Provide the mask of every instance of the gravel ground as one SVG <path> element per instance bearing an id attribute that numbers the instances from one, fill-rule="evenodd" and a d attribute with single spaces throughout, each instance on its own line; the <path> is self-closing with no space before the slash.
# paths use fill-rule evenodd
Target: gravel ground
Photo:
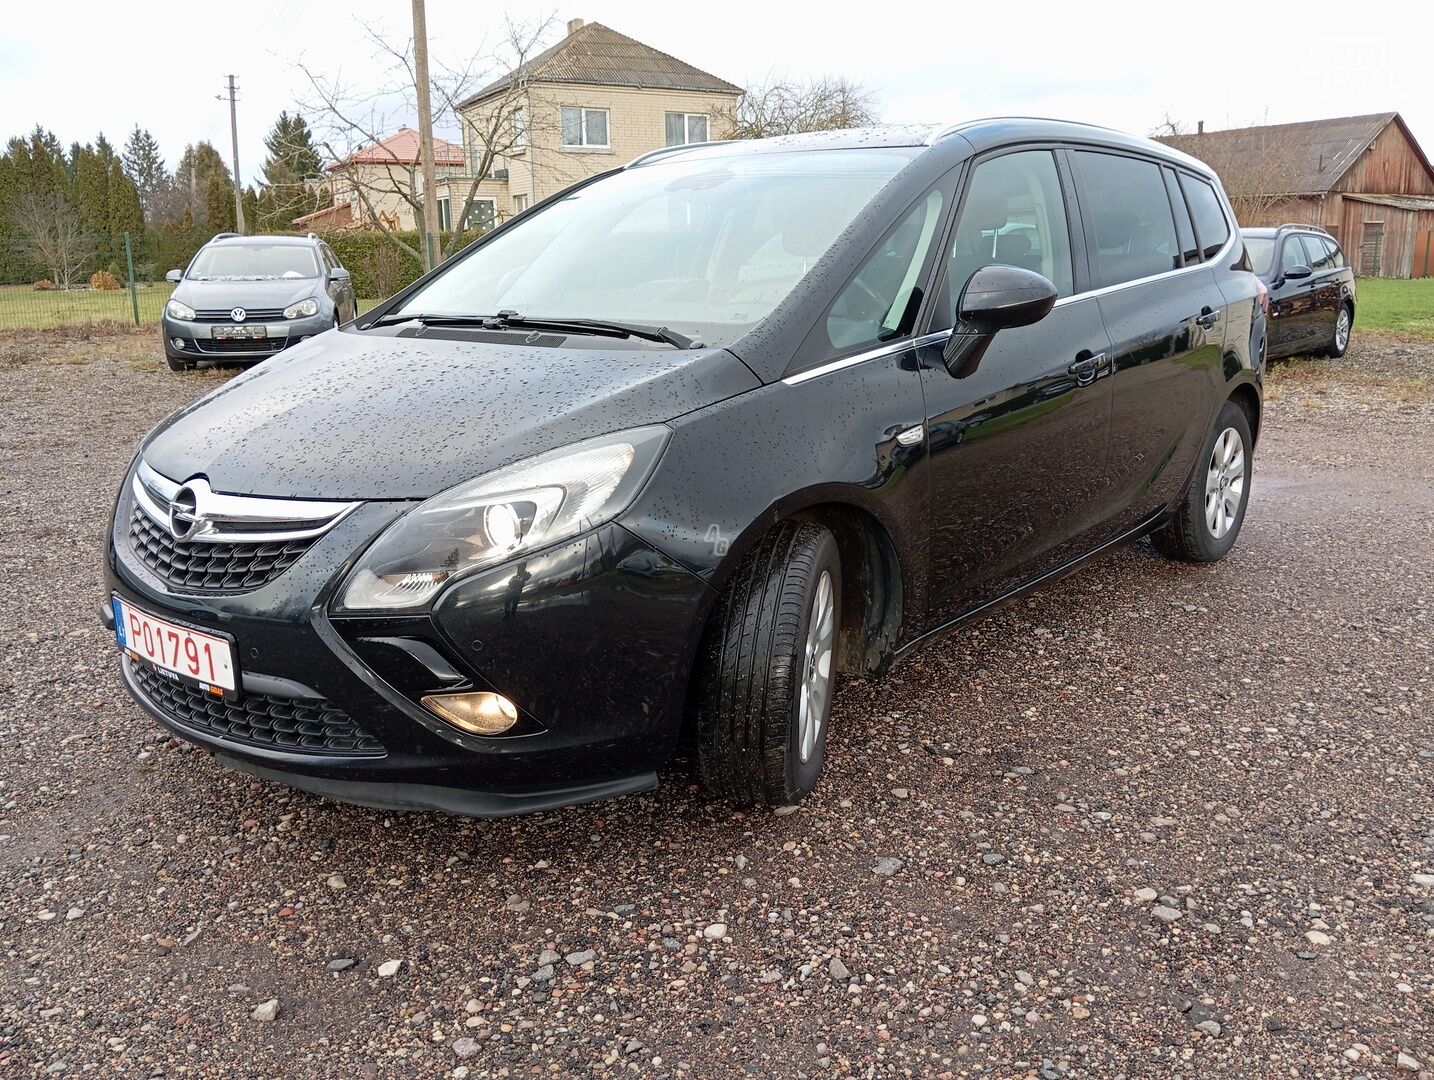
<path id="1" fill-rule="evenodd" d="M 931 648 L 880 684 L 847 683 L 837 697 L 827 779 L 793 814 L 741 814 L 707 802 L 679 766 L 654 794 L 537 817 L 490 823 L 344 807 L 236 775 L 163 734 L 126 699 L 97 616 L 99 547 L 112 494 L 143 429 L 226 374 L 162 371 L 147 337 L 0 340 L 0 593 L 9 601 L 0 646 L 0 1075 L 403 1077 L 655 1076 L 1434 1077 L 1434 568 L 1434 346 L 1360 340 L 1341 366 L 1284 365 L 1273 378 L 1252 507 L 1236 552 L 1216 568 L 1175 566 L 1140 545 Z"/>

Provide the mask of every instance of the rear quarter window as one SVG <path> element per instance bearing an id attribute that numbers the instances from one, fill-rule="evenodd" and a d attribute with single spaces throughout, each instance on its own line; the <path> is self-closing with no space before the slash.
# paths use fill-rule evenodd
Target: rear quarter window
<path id="1" fill-rule="evenodd" d="M 1218 196 L 1210 183 L 1182 173 L 1179 179 L 1193 218 L 1198 240 L 1205 260 L 1214 257 L 1230 237 L 1230 227 Z"/>

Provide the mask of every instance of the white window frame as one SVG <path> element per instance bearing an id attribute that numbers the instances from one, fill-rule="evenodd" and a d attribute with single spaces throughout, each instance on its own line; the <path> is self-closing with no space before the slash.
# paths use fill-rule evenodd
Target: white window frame
<path id="1" fill-rule="evenodd" d="M 559 140 L 560 148 L 565 151 L 594 151 L 611 150 L 611 122 L 610 109 L 575 105 L 562 105 L 560 109 Z M 580 113 L 579 135 L 585 141 L 575 144 L 569 144 L 563 141 L 564 137 L 563 126 L 561 122 L 563 110 L 574 109 Z M 605 127 L 608 139 L 605 144 L 586 143 L 587 133 L 587 117 L 589 113 L 600 113 L 605 114 Z"/>
<path id="2" fill-rule="evenodd" d="M 519 105 L 510 112 L 510 122 L 513 133 L 511 152 L 516 154 L 526 150 L 528 146 L 528 129 L 525 106 Z"/>
<path id="3" fill-rule="evenodd" d="M 711 118 L 709 114 L 699 113 L 680 112 L 673 110 L 669 110 L 664 113 L 664 142 L 666 138 L 666 123 L 669 116 L 679 115 L 683 117 L 683 130 L 684 142 L 665 145 L 690 145 L 710 141 L 711 131 Z M 707 137 L 699 140 L 691 139 L 690 121 L 697 118 L 703 119 L 707 125 Z"/>
<path id="4" fill-rule="evenodd" d="M 520 213 L 527 209 L 530 204 L 529 195 L 522 193 L 514 195 L 514 214 Z"/>
<path id="5" fill-rule="evenodd" d="M 451 227 L 451 199 L 447 196 L 437 198 L 438 226 L 438 231 L 448 231 Z"/>

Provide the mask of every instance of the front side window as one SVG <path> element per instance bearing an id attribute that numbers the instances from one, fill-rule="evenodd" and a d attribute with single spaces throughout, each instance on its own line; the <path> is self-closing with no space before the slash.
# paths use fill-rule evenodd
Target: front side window
<path id="1" fill-rule="evenodd" d="M 1167 272 L 1181 265 L 1171 206 L 1158 164 L 1137 158 L 1079 150 L 1075 153 L 1089 210 L 1089 220 L 1095 248 L 1091 260 L 1096 287 L 1115 285 Z"/>
<path id="2" fill-rule="evenodd" d="M 946 292 L 937 329 L 952 327 L 959 297 L 973 273 L 982 266 L 996 263 L 1016 266 L 1040 273 L 1054 283 L 1060 296 L 1070 296 L 1074 290 L 1068 222 L 1060 180 L 1051 151 L 1021 151 L 988 160 L 977 166 L 960 210 L 949 255 Z"/>
<path id="3" fill-rule="evenodd" d="M 1192 214 L 1198 239 L 1205 259 L 1213 258 L 1225 244 L 1230 234 L 1229 224 L 1214 188 L 1208 183 L 1185 174 L 1180 174 L 1180 186 L 1184 192 Z"/>
<path id="4" fill-rule="evenodd" d="M 1311 260 L 1302 243 L 1300 235 L 1288 235 L 1283 244 L 1281 259 L 1281 273 L 1286 274 L 1293 268 L 1299 266 L 1311 267 Z"/>
<path id="5" fill-rule="evenodd" d="M 399 308 L 399 312 L 481 316 L 509 310 L 531 317 L 607 319 L 665 326 L 716 345 L 734 340 L 770 313 L 820 261 L 843 231 L 880 190 L 918 151 L 912 148 L 871 148 L 653 160 L 570 191 L 445 268 Z"/>
<path id="6" fill-rule="evenodd" d="M 560 114 L 561 143 L 564 148 L 610 148 L 608 110 L 571 106 L 563 106 Z"/>
<path id="7" fill-rule="evenodd" d="M 921 300 L 920 285 L 927 275 L 923 273 L 941 215 L 943 196 L 939 190 L 930 192 L 883 239 L 835 300 L 825 323 L 831 348 L 841 350 L 881 342 L 910 332 Z"/>
<path id="8" fill-rule="evenodd" d="M 665 114 L 666 138 L 666 146 L 672 146 L 707 142 L 709 129 L 708 118 L 705 114 L 693 114 L 669 112 Z"/>
<path id="9" fill-rule="evenodd" d="M 205 247 L 196 255 L 186 275 L 192 280 L 263 280 L 312 278 L 320 276 L 319 262 L 312 247 L 293 244 L 234 244 Z"/>

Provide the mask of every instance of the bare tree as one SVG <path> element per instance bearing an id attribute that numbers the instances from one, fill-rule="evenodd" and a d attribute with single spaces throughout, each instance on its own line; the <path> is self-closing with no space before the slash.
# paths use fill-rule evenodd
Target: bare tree
<path id="1" fill-rule="evenodd" d="M 398 46 L 375 28 L 368 33 L 387 76 L 378 90 L 359 90 L 322 76 L 300 61 L 297 65 L 309 82 L 312 96 L 304 104 L 318 145 L 336 166 L 336 179 L 353 193 L 362 214 L 396 246 L 426 264 L 425 253 L 399 236 L 391 206 L 401 205 L 411 210 L 421 236 L 425 230 L 420 166 L 417 159 L 405 161 L 390 153 L 375 160 L 373 150 L 415 113 L 416 81 L 411 37 Z M 460 195 L 451 234 L 440 255 L 443 260 L 456 252 L 484 180 L 490 178 L 497 164 L 525 146 L 532 133 L 532 118 L 526 104 L 528 86 L 523 67 L 538 51 L 553 22 L 550 18 L 534 25 L 508 22 L 496 48 L 479 47 L 470 58 L 452 66 L 437 57 L 431 61 L 430 89 L 436 131 L 461 131 L 466 159 L 461 169 L 440 163 L 440 173 L 447 176 L 450 191 Z M 462 107 L 481 90 L 487 91 L 479 102 Z M 365 150 L 362 167 L 353 159 Z"/>
<path id="2" fill-rule="evenodd" d="M 1285 128 L 1260 122 L 1206 133 L 1202 122 L 1193 132 L 1184 124 L 1167 113 L 1161 124 L 1151 133 L 1152 137 L 1204 162 L 1219 175 L 1239 222 L 1245 225 L 1262 224 L 1267 218 L 1288 216 L 1290 204 L 1300 201 L 1300 194 L 1290 192 L 1290 176 L 1295 166 L 1296 147 L 1288 137 Z"/>
<path id="3" fill-rule="evenodd" d="M 774 76 L 763 82 L 748 86 L 725 118 L 725 126 L 733 138 L 760 138 L 805 132 L 833 130 L 866 126 L 876 122 L 879 118 L 872 93 L 861 84 L 845 76 L 827 76 L 804 82 L 785 79 Z"/>
<path id="4" fill-rule="evenodd" d="M 96 252 L 95 238 L 85 230 L 76 211 L 61 194 L 28 192 L 18 198 L 12 211 L 12 224 L 33 259 L 46 270 L 59 288 L 67 290 Z"/>

